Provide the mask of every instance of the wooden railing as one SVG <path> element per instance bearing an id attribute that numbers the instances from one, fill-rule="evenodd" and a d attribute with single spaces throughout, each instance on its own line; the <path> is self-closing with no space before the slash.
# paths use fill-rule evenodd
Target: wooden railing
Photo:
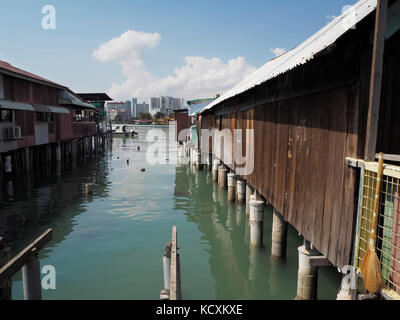
<path id="1" fill-rule="evenodd" d="M 15 275 L 22 267 L 24 294 L 24 300 L 41 300 L 41 287 L 40 270 L 39 251 L 47 245 L 52 240 L 52 229 L 49 229 L 40 236 L 12 259 L 5 264 L 0 270 L 0 292 L 2 292 L 5 299 L 11 299 L 11 286 L 10 284 L 12 276 Z"/>

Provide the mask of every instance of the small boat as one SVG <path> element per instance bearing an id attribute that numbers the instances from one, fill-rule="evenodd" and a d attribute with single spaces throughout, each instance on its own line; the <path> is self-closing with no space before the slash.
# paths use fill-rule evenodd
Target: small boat
<path id="1" fill-rule="evenodd" d="M 117 135 L 121 135 L 130 136 L 128 135 L 134 136 L 139 134 L 132 129 L 128 130 L 128 126 L 124 125 L 119 125 L 115 127 L 116 128 L 112 130 L 112 133 Z"/>

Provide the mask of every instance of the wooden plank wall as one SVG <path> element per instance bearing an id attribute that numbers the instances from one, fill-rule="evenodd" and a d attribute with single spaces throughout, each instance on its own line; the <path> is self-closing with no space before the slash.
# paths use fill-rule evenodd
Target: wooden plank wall
<path id="1" fill-rule="evenodd" d="M 356 170 L 346 166 L 345 161 L 346 156 L 357 157 L 358 134 L 358 83 L 306 96 L 259 105 L 247 111 L 231 113 L 222 117 L 222 129 L 254 129 L 255 133 L 255 168 L 253 173 L 245 178 L 274 207 L 283 214 L 284 218 L 292 225 L 321 252 L 327 255 L 332 263 L 339 266 L 347 264 L 352 249 L 351 232 L 353 224 L 356 189 Z"/>

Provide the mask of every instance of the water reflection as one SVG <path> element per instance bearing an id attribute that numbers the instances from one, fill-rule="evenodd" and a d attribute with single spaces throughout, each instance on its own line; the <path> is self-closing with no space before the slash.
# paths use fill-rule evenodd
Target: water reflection
<path id="1" fill-rule="evenodd" d="M 211 275 L 215 281 L 216 299 L 292 299 L 296 296 L 297 274 L 297 247 L 301 245 L 301 239 L 295 230 L 290 227 L 288 243 L 289 243 L 287 261 L 282 261 L 271 260 L 270 255 L 272 219 L 272 208 L 266 208 L 264 224 L 258 223 L 253 229 L 253 236 L 258 238 L 259 247 L 250 246 L 250 223 L 245 211 L 245 205 L 227 202 L 227 191 L 219 188 L 218 184 L 211 182 L 208 171 L 195 171 L 189 166 L 181 166 L 176 168 L 175 195 L 179 197 L 176 203 L 176 208 L 184 209 L 189 222 L 196 223 L 206 242 Z M 326 286 L 319 290 L 321 299 L 327 296 L 334 298 L 336 289 L 334 285 Z M 332 284 L 337 282 L 336 277 Z"/>

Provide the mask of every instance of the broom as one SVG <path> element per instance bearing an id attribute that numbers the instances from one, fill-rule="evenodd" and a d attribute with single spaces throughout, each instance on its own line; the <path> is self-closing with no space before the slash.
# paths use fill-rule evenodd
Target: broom
<path id="1" fill-rule="evenodd" d="M 360 268 L 364 281 L 364 286 L 369 292 L 374 293 L 378 292 L 382 285 L 382 275 L 380 262 L 376 252 L 376 242 L 377 238 L 378 218 L 379 204 L 381 185 L 383 173 L 383 153 L 379 153 L 379 159 L 377 180 L 375 196 L 373 217 L 371 225 L 370 240 L 369 247 L 361 263 Z"/>

